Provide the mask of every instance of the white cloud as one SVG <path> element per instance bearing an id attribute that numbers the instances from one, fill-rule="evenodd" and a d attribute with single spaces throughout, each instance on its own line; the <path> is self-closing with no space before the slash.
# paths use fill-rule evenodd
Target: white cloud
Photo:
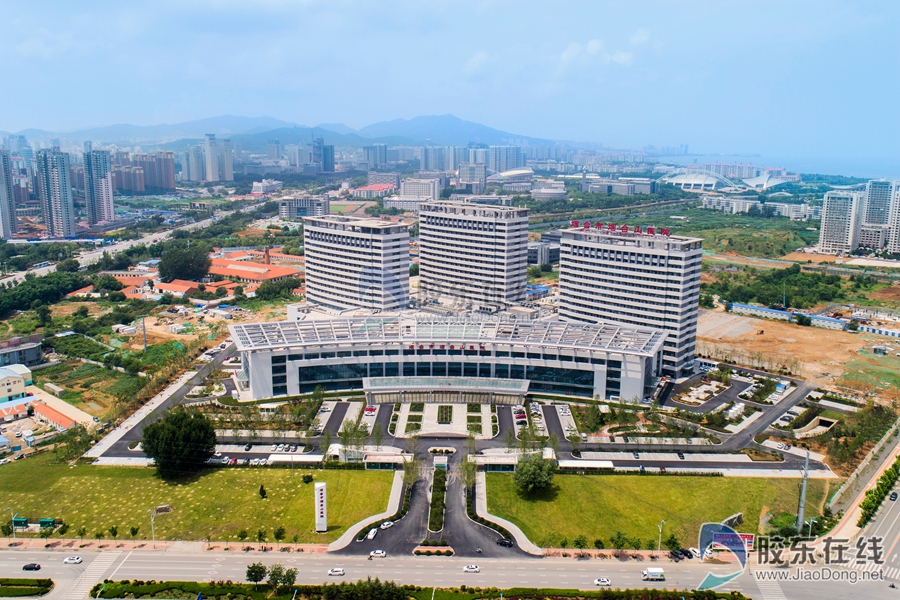
<path id="1" fill-rule="evenodd" d="M 625 66 L 630 66 L 633 62 L 633 56 L 631 52 L 618 51 L 607 57 L 607 61 L 610 62 Z"/>
<path id="2" fill-rule="evenodd" d="M 650 34 L 649 30 L 643 28 L 639 28 L 630 38 L 630 43 L 633 45 L 640 45 L 646 43 L 650 38 Z"/>
<path id="3" fill-rule="evenodd" d="M 581 50 L 580 44 L 576 43 L 571 43 L 563 52 L 560 56 L 560 61 L 564 64 L 570 63 L 572 61 L 580 54 Z"/>
<path id="4" fill-rule="evenodd" d="M 602 40 L 594 39 L 587 43 L 587 52 L 592 55 L 594 55 L 603 50 L 604 46 Z"/>
<path id="5" fill-rule="evenodd" d="M 467 74 L 472 75 L 478 73 L 485 66 L 489 59 L 489 55 L 483 51 L 477 51 L 466 63 L 464 69 Z"/>

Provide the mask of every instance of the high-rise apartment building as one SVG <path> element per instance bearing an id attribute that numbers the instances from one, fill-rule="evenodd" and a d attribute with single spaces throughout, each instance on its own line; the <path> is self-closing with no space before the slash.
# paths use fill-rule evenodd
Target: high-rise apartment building
<path id="1" fill-rule="evenodd" d="M 184 180 L 196 182 L 201 182 L 206 180 L 206 163 L 203 146 L 199 145 L 194 145 L 189 148 L 187 152 L 187 175 Z"/>
<path id="2" fill-rule="evenodd" d="M 882 179 L 869 181 L 866 187 L 865 209 L 862 223 L 866 225 L 889 225 L 892 205 L 900 199 L 900 181 L 894 181 Z"/>
<path id="3" fill-rule="evenodd" d="M 486 180 L 486 168 L 484 164 L 478 164 L 466 162 L 458 164 L 458 180 L 460 184 L 485 184 Z"/>
<path id="4" fill-rule="evenodd" d="M 206 134 L 205 151 L 205 177 L 204 181 L 211 182 L 219 181 L 219 150 L 215 134 Z"/>
<path id="5" fill-rule="evenodd" d="M 833 191 L 825 192 L 820 230 L 819 249 L 822 253 L 837 254 L 849 254 L 859 246 L 859 237 L 865 192 Z"/>
<path id="6" fill-rule="evenodd" d="M 366 146 L 363 148 L 365 161 L 367 162 L 370 168 L 376 168 L 387 163 L 387 144 L 375 144 L 371 146 Z"/>
<path id="7" fill-rule="evenodd" d="M 68 154 L 55 149 L 45 149 L 38 152 L 35 160 L 36 165 L 38 188 L 42 211 L 48 237 L 54 238 L 74 236 L 76 232 L 73 196 L 71 182 L 70 158 Z"/>
<path id="8" fill-rule="evenodd" d="M 419 206 L 420 288 L 427 298 L 454 297 L 472 301 L 484 306 L 519 303 L 525 299 L 526 283 L 528 222 L 527 209 L 522 208 L 440 201 L 423 204 Z"/>
<path id="9" fill-rule="evenodd" d="M 496 173 L 511 170 L 525 165 L 525 161 L 520 147 L 516 146 L 490 146 L 487 150 L 487 157 L 486 164 L 488 170 Z"/>
<path id="10" fill-rule="evenodd" d="M 270 139 L 267 141 L 266 156 L 267 160 L 273 160 L 277 161 L 282 159 L 283 151 L 283 147 L 279 139 Z"/>
<path id="11" fill-rule="evenodd" d="M 304 240 L 306 267 L 306 289 L 308 302 L 337 310 L 358 307 L 385 310 L 400 310 L 407 306 L 409 298 L 409 234 L 407 224 L 370 218 L 355 218 L 332 215 L 304 218 Z"/>
<path id="12" fill-rule="evenodd" d="M 400 174 L 396 172 L 384 172 L 368 171 L 367 183 L 368 185 L 379 184 L 387 184 L 392 185 L 396 188 L 399 188 L 401 179 Z"/>
<path id="13" fill-rule="evenodd" d="M 444 148 L 435 146 L 427 146 L 422 148 L 421 159 L 421 169 L 423 170 L 444 171 Z"/>
<path id="14" fill-rule="evenodd" d="M 663 353 L 663 373 L 678 377 L 689 371 L 695 354 L 703 239 L 670 235 L 667 229 L 618 227 L 614 224 L 584 223 L 580 228 L 578 221 L 573 221 L 571 228 L 562 231 L 560 243 L 559 318 L 572 321 L 618 323 L 656 328 L 667 332 Z"/>
<path id="15" fill-rule="evenodd" d="M 88 221 L 90 225 L 115 220 L 113 197 L 114 187 L 113 183 L 112 160 L 109 152 L 102 150 L 91 150 L 86 144 L 83 158 L 84 164 L 84 190 Z"/>
<path id="16" fill-rule="evenodd" d="M 15 193 L 13 183 L 13 171 L 9 152 L 5 150 L 0 150 L 0 239 L 10 239 L 17 231 L 16 212 Z"/>
<path id="17" fill-rule="evenodd" d="M 321 170 L 325 173 L 335 173 L 335 151 L 333 145 L 324 145 L 322 148 L 322 163 Z"/>
<path id="18" fill-rule="evenodd" d="M 233 161 L 233 153 L 230 139 L 225 139 L 220 142 L 220 153 L 219 162 L 220 174 L 219 172 L 220 181 L 226 182 L 230 182 L 234 181 Z"/>

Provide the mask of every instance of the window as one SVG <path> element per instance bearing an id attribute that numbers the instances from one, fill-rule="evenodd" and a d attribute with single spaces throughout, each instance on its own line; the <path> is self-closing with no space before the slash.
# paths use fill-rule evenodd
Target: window
<path id="1" fill-rule="evenodd" d="M 383 352 L 387 356 L 395 356 L 399 355 L 399 350 L 395 349 L 388 349 Z"/>
<path id="2" fill-rule="evenodd" d="M 542 355 L 538 353 L 528 352 L 525 356 L 529 359 L 536 359 L 540 360 L 542 357 Z"/>
<path id="3" fill-rule="evenodd" d="M 415 363 L 403 363 L 403 377 L 415 377 Z"/>
<path id="4" fill-rule="evenodd" d="M 458 377 L 462 375 L 462 363 L 448 363 L 447 368 L 448 366 L 447 376 L 452 377 Z"/>
<path id="5" fill-rule="evenodd" d="M 286 386 L 282 385 L 278 386 L 274 386 L 273 389 L 273 394 L 274 396 L 285 395 L 287 394 L 287 390 Z"/>
<path id="6" fill-rule="evenodd" d="M 378 350 L 370 350 L 370 356 L 382 356 L 384 355 L 384 351 L 380 349 Z"/>
<path id="7" fill-rule="evenodd" d="M 304 354 L 304 359 L 307 360 L 317 359 L 320 357 L 319 353 L 306 353 L 308 354 Z"/>
<path id="8" fill-rule="evenodd" d="M 273 356 L 271 360 L 272 364 L 282 364 L 286 363 L 286 361 L 287 357 L 283 355 L 281 356 Z"/>
<path id="9" fill-rule="evenodd" d="M 322 352 L 321 354 L 321 358 L 324 359 L 335 358 L 335 352 Z"/>
<path id="10" fill-rule="evenodd" d="M 272 370 L 272 374 L 277 374 L 286 373 L 286 365 L 273 365 L 271 369 Z"/>
<path id="11" fill-rule="evenodd" d="M 525 357 L 525 353 L 523 352 L 512 352 L 512 357 L 515 358 L 523 358 Z"/>
<path id="12" fill-rule="evenodd" d="M 506 358 L 510 356 L 509 352 L 505 351 L 498 351 L 495 353 L 495 357 L 500 358 Z"/>
<path id="13" fill-rule="evenodd" d="M 338 351 L 337 353 L 337 357 L 341 358 L 346 357 L 350 357 L 351 355 L 351 351 Z"/>
<path id="14" fill-rule="evenodd" d="M 290 354 L 292 355 L 288 355 L 288 360 L 291 361 L 296 361 L 300 360 L 304 357 L 303 356 L 299 354 Z"/>
<path id="15" fill-rule="evenodd" d="M 353 356 L 358 357 L 363 357 L 367 356 L 367 351 L 365 350 L 357 350 L 353 351 Z"/>
<path id="16" fill-rule="evenodd" d="M 592 357 L 590 362 L 592 363 L 590 364 L 595 364 L 602 365 L 606 363 L 605 359 L 598 358 L 594 358 Z"/>
<path id="17" fill-rule="evenodd" d="M 273 384 L 282 384 L 286 383 L 286 375 L 281 375 L 279 376 L 273 376 L 272 380 Z"/>

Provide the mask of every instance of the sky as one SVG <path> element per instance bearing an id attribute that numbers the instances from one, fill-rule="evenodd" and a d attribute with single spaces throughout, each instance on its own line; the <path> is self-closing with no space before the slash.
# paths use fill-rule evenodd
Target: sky
<path id="1" fill-rule="evenodd" d="M 692 153 L 750 153 L 799 159 L 900 162 L 900 40 L 900 2 L 843 2 L 831 0 L 662 1 L 419 1 L 359 2 L 344 0 L 294 2 L 213 0 L 117 2 L 4 2 L 0 22 L 0 53 L 4 58 L 4 93 L 0 95 L 0 131 L 33 128 L 62 131 L 119 123 L 144 125 L 179 122 L 225 114 L 273 117 L 305 125 L 340 122 L 356 128 L 379 121 L 447 113 L 513 133 L 544 138 L 598 143 L 619 148 L 689 144 Z"/>

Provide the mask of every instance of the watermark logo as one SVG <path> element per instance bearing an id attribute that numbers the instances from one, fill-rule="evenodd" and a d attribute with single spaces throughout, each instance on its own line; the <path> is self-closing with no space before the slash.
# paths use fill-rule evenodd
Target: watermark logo
<path id="1" fill-rule="evenodd" d="M 752 537 L 748 538 L 747 534 L 740 534 L 730 527 L 719 523 L 704 523 L 700 530 L 698 546 L 703 557 L 708 549 L 715 547 L 716 549 L 729 551 L 736 557 L 739 568 L 735 572 L 724 575 L 719 575 L 709 572 L 697 589 L 702 590 L 712 590 L 724 585 L 743 574 L 746 568 L 748 560 L 748 544 L 752 547 L 753 542 Z"/>

